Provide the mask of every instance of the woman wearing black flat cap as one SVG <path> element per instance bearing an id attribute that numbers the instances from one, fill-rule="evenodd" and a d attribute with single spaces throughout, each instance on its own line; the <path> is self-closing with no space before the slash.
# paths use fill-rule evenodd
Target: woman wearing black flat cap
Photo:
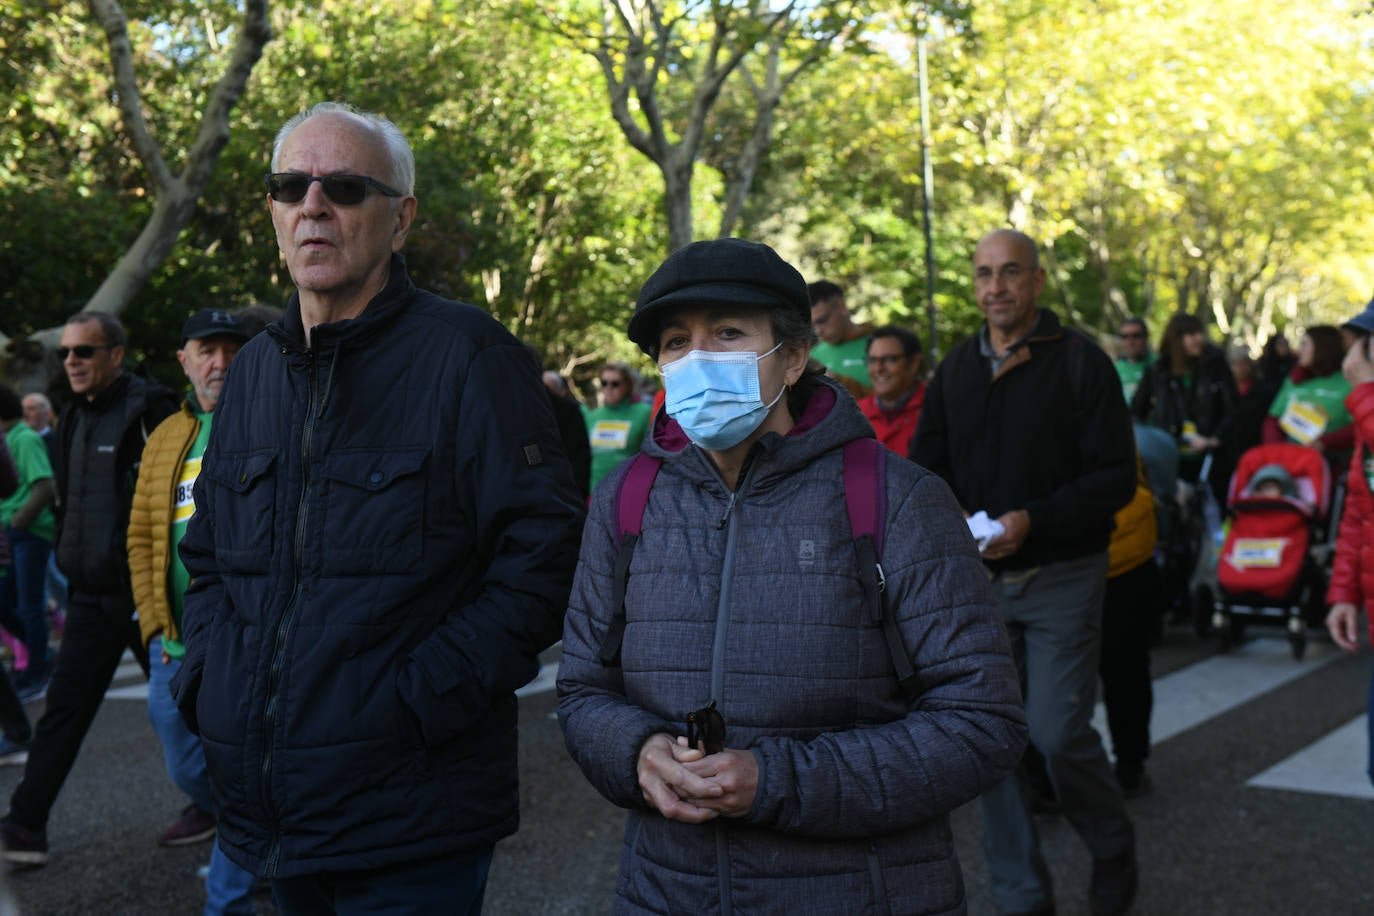
<path id="1" fill-rule="evenodd" d="M 564 635 L 558 710 L 568 748 L 591 783 L 610 801 L 629 810 L 614 908 L 617 913 L 822 912 L 948 913 L 964 910 L 964 891 L 947 821 L 948 812 L 1004 779 L 1017 765 L 1027 737 L 1015 671 L 976 547 L 948 487 L 937 477 L 897 457 L 856 471 L 850 455 L 883 453 L 852 397 L 807 361 L 813 335 L 806 284 L 771 248 L 735 238 L 695 243 L 675 252 L 643 285 L 627 334 L 660 365 L 667 399 L 641 455 L 604 480 L 594 493 Z M 863 534 L 847 498 L 868 497 L 875 530 Z"/>

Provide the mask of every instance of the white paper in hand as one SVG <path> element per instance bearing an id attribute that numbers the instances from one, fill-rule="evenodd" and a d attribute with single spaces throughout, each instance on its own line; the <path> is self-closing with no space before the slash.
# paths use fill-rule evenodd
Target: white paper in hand
<path id="1" fill-rule="evenodd" d="M 971 534 L 976 541 L 980 552 L 984 550 L 990 542 L 1005 533 L 1005 527 L 999 522 L 990 518 L 985 510 L 980 510 L 966 520 Z"/>

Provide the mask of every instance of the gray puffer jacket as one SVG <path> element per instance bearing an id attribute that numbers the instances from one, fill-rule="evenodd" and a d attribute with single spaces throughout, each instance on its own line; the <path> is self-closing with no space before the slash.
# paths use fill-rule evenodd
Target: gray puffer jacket
<path id="1" fill-rule="evenodd" d="M 921 682 L 914 703 L 900 690 L 880 627 L 869 622 L 845 505 L 841 448 L 849 440 L 874 434 L 851 397 L 827 380 L 786 437 L 770 433 L 756 445 L 732 495 L 705 456 L 662 414 L 645 449 L 665 461 L 650 494 L 628 581 L 621 666 L 605 667 L 596 656 L 610 619 L 616 533 L 613 503 L 621 471 L 609 476 L 594 494 L 564 633 L 557 708 L 569 751 L 592 784 L 611 802 L 630 809 L 615 900 L 616 913 L 934 914 L 963 912 L 966 900 L 946 814 L 1006 777 L 1018 764 L 1027 736 L 1016 672 L 979 557 L 952 494 L 941 479 L 895 456 L 887 462 L 886 599 Z M 652 733 L 685 734 L 685 715 L 712 698 L 724 715 L 728 747 L 752 750 L 759 764 L 758 794 L 748 815 L 696 825 L 667 820 L 645 805 L 636 779 L 637 754 Z"/>

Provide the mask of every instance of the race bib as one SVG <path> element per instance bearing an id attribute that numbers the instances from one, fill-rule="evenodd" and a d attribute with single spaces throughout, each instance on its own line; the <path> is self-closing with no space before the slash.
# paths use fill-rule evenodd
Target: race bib
<path id="1" fill-rule="evenodd" d="M 590 444 L 593 449 L 623 449 L 628 446 L 631 427 L 631 423 L 627 421 L 609 420 L 598 420 L 591 431 Z"/>
<path id="2" fill-rule="evenodd" d="M 177 483 L 175 491 L 175 500 L 173 508 L 173 524 L 188 521 L 194 513 L 195 508 L 193 496 L 193 486 L 198 476 L 202 461 L 200 457 L 186 459 L 182 466 L 182 471 Z"/>
<path id="3" fill-rule="evenodd" d="M 1237 538 L 1233 544 L 1232 551 L 1228 559 L 1232 566 L 1238 569 L 1265 568 L 1276 568 L 1280 566 L 1287 539 L 1253 539 Z"/>
<path id="4" fill-rule="evenodd" d="M 1280 426 L 1289 437 L 1300 444 L 1309 445 L 1316 440 L 1324 433 L 1329 422 L 1329 417 L 1325 409 L 1319 405 L 1294 399 L 1290 401 L 1280 420 Z"/>

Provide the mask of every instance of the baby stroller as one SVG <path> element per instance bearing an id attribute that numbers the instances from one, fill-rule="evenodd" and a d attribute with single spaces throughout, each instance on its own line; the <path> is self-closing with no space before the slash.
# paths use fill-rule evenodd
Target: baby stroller
<path id="1" fill-rule="evenodd" d="M 1227 503 L 1233 518 L 1218 558 L 1212 624 L 1225 649 L 1241 640 L 1248 622 L 1285 626 L 1295 660 L 1305 654 L 1308 626 L 1321 626 L 1325 615 L 1324 599 L 1334 541 L 1331 470 L 1322 454 L 1305 446 L 1284 443 L 1257 446 L 1243 453 L 1230 483 Z M 1267 493 L 1256 492 L 1267 481 Z"/>

